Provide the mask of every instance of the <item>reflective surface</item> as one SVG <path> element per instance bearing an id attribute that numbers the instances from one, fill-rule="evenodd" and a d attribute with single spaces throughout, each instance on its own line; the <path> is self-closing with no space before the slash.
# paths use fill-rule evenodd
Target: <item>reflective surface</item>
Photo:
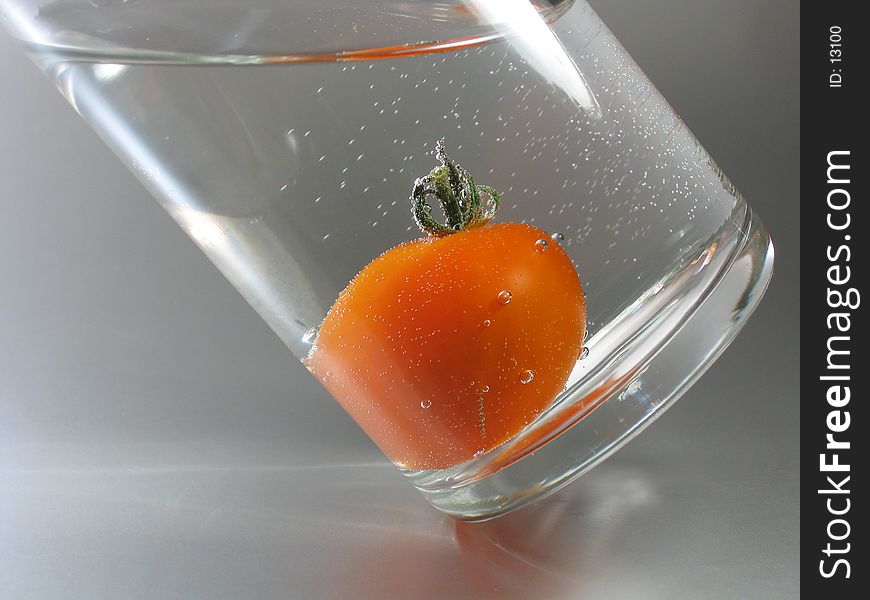
<path id="1" fill-rule="evenodd" d="M 763 524 L 745 514 L 746 491 L 727 480 L 740 472 L 724 473 L 720 484 L 686 476 L 686 462 L 678 457 L 666 464 L 667 452 L 646 461 L 628 449 L 605 468 L 593 470 L 582 482 L 536 504 L 487 523 L 458 523 L 435 512 L 384 462 L 263 466 L 163 467 L 79 469 L 5 475 L 13 500 L 12 542 L 25 553 L 8 553 L 3 565 L 8 597 L 58 597 L 67 589 L 82 597 L 125 597 L 138 591 L 149 597 L 185 597 L 396 598 L 674 598 L 790 597 L 796 583 L 746 575 L 781 561 L 772 555 L 763 568 L 746 562 L 770 536 L 781 536 L 775 521 Z M 769 549 L 781 553 L 787 550 L 775 542 Z M 697 506 L 716 509 L 707 514 Z"/>
<path id="2" fill-rule="evenodd" d="M 638 3 L 613 1 L 595 6 L 757 208 L 777 239 L 780 262 L 769 295 L 747 327 L 743 343 L 729 351 L 665 418 L 605 464 L 550 499 L 490 523 L 458 526 L 430 509 L 299 365 L 289 363 L 285 349 L 10 42 L 0 39 L 0 65 L 11 93 L 0 96 L 0 201 L 3 211 L 0 361 L 0 597 L 237 597 L 243 594 L 287 598 L 598 598 L 794 598 L 797 594 L 797 456 L 796 325 L 797 243 L 792 201 L 796 198 L 794 104 L 789 39 L 753 33 L 755 18 L 791 35 L 782 18 L 792 3 L 774 2 L 743 18 L 738 7 L 712 2 L 662 2 L 654 14 Z M 692 56 L 683 56 L 686 43 L 695 44 Z"/>

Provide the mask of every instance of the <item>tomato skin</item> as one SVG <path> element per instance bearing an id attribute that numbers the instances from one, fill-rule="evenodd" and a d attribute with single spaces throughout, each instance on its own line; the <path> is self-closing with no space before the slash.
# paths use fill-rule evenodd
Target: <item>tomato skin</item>
<path id="1" fill-rule="evenodd" d="M 419 239 L 394 247 L 367 265 L 343 291 L 323 321 L 306 365 L 393 462 L 408 470 L 442 469 L 455 466 L 510 439 L 548 407 L 564 386 L 580 352 L 585 330 L 585 302 L 581 282 L 567 254 L 546 232 L 526 224 L 506 223 L 482 226 L 446 236 Z"/>

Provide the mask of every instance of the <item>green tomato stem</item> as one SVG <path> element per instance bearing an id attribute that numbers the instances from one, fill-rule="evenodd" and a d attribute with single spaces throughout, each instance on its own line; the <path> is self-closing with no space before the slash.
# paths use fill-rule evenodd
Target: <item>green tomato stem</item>
<path id="1" fill-rule="evenodd" d="M 476 184 L 470 174 L 446 155 L 443 138 L 436 143 L 436 156 L 441 165 L 435 168 L 427 175 L 416 180 L 411 194 L 412 215 L 417 226 L 425 233 L 431 236 L 445 236 L 486 224 L 493 218 L 500 205 L 500 194 L 490 187 Z M 435 196 L 445 216 L 445 223 L 438 222 L 431 214 L 432 208 L 428 201 L 428 196 Z M 482 200 L 482 195 L 486 195 L 486 202 Z"/>

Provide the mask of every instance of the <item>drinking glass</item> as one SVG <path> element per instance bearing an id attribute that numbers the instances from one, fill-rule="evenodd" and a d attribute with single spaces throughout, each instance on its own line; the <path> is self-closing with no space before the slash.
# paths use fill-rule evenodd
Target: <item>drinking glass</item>
<path id="1" fill-rule="evenodd" d="M 741 196 L 586 2 L 579 0 L 374 0 L 362 2 L 287 0 L 0 0 L 1 21 L 70 102 L 287 345 L 434 506 L 459 519 L 478 520 L 496 516 L 560 488 L 599 462 L 660 416 L 722 352 L 755 308 L 771 276 L 773 253 L 768 235 Z"/>

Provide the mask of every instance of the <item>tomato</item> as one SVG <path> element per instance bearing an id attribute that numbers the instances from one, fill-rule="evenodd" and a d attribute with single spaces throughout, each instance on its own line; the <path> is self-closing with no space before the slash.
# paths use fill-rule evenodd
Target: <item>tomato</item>
<path id="1" fill-rule="evenodd" d="M 515 436 L 549 406 L 563 388 L 581 350 L 585 329 L 585 301 L 579 277 L 566 252 L 543 231 L 530 225 L 514 223 L 483 224 L 480 217 L 475 225 L 401 244 L 373 260 L 344 289 L 322 323 L 306 365 L 392 461 L 407 470 L 443 469 L 465 462 Z"/>

